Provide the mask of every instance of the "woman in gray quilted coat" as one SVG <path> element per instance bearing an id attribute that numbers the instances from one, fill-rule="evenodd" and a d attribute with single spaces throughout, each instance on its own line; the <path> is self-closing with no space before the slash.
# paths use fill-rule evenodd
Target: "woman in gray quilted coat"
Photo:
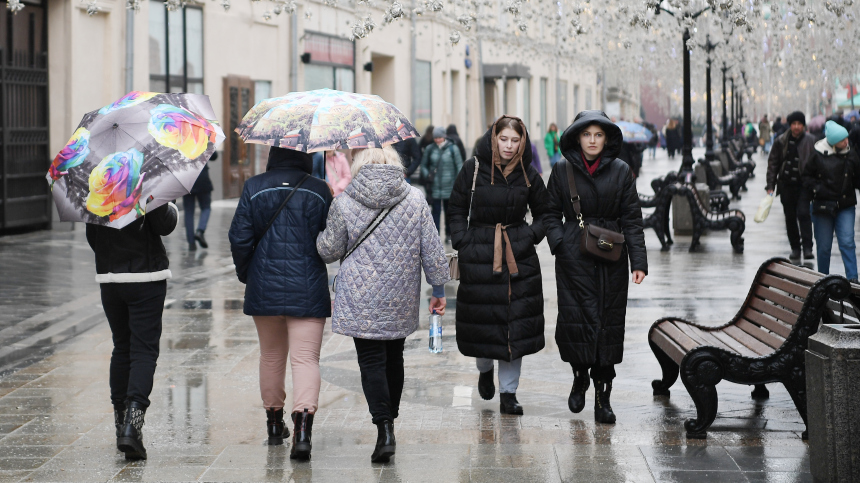
<path id="1" fill-rule="evenodd" d="M 326 230 L 317 237 L 317 250 L 327 264 L 341 259 L 332 318 L 333 332 L 354 338 L 363 389 L 374 424 L 378 426 L 378 440 L 371 458 L 373 462 L 387 462 L 395 451 L 393 420 L 397 417 L 404 381 L 404 365 L 403 354 L 405 338 L 418 328 L 422 266 L 427 280 L 434 287 L 429 310 L 444 316 L 446 302 L 443 285 L 450 279 L 444 248 L 423 193 L 406 182 L 398 154 L 392 147 L 353 150 L 352 181 L 341 195 L 334 200 L 329 211 Z M 341 260 L 385 208 L 390 210 L 372 232 L 345 259 Z"/>

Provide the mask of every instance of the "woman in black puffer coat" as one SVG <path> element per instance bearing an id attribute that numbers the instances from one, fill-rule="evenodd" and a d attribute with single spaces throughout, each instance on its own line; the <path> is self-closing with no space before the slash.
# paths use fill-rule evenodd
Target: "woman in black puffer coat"
<path id="1" fill-rule="evenodd" d="M 531 165 L 531 147 L 524 124 L 517 118 L 502 115 L 478 143 L 476 155 L 478 163 L 474 199 L 471 194 L 476 167 L 475 158 L 467 160 L 456 179 L 449 203 L 452 245 L 459 252 L 460 282 L 458 290 L 456 324 L 458 348 L 463 355 L 478 358 L 479 392 L 484 399 L 491 400 L 495 392 L 493 377 L 494 360 L 499 360 L 500 409 L 503 414 L 523 414 L 515 395 L 523 356 L 537 352 L 545 346 L 542 284 L 539 260 L 535 248 L 545 235 L 543 219 L 547 208 L 546 188 L 541 177 Z M 533 217 L 532 225 L 526 224 L 525 215 L 530 209 Z"/>
<path id="2" fill-rule="evenodd" d="M 591 110 L 579 113 L 560 139 L 561 150 L 566 161 L 555 164 L 548 184 L 549 200 L 549 213 L 546 219 L 548 244 L 555 256 L 559 311 L 555 337 L 562 360 L 571 364 L 574 372 L 574 381 L 569 400 L 570 411 L 577 413 L 583 410 L 585 393 L 589 386 L 588 369 L 595 382 L 595 420 L 602 423 L 615 423 L 615 416 L 609 403 L 615 364 L 622 362 L 628 287 L 628 270 L 632 270 L 634 283 L 641 283 L 647 273 L 647 262 L 642 215 L 634 180 L 629 165 L 616 157 L 622 147 L 622 132 L 603 112 Z M 599 261 L 582 253 L 580 249 L 581 228 L 576 220 L 570 200 L 566 169 L 572 169 L 581 203 L 581 213 L 585 222 L 622 232 L 625 238 L 625 248 L 621 259 L 614 263 Z"/>

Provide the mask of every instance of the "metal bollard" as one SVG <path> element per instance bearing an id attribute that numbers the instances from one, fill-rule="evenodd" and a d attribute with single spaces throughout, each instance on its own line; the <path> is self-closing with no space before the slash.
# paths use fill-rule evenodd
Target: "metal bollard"
<path id="1" fill-rule="evenodd" d="M 821 326 L 820 330 L 810 338 L 806 353 L 807 411 L 811 472 L 815 482 L 860 482 L 860 400 L 857 395 L 860 390 L 860 324 L 834 324 Z"/>

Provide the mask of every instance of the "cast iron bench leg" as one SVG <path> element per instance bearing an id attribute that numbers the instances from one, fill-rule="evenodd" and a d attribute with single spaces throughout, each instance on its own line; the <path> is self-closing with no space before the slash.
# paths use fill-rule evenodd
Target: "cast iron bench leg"
<path id="1" fill-rule="evenodd" d="M 679 373 L 679 366 L 658 347 L 653 342 L 649 340 L 649 344 L 662 369 L 663 376 L 662 380 L 658 379 L 652 381 L 653 396 L 670 396 L 670 388 L 677 380 Z"/>
<path id="2" fill-rule="evenodd" d="M 769 392 L 764 384 L 758 384 L 754 386 L 754 390 L 752 391 L 751 396 L 754 399 L 769 399 Z"/>
<path id="3" fill-rule="evenodd" d="M 705 351 L 700 351 L 694 354 L 688 354 L 681 369 L 681 378 L 695 404 L 697 411 L 697 419 L 687 419 L 684 425 L 687 432 L 686 436 L 690 439 L 706 439 L 706 431 L 715 419 L 718 406 L 718 397 L 715 385 L 722 379 L 723 370 L 718 358 Z"/>

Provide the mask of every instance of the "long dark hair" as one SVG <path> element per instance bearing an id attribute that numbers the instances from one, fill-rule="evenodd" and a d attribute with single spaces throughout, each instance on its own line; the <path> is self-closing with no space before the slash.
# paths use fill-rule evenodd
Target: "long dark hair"
<path id="1" fill-rule="evenodd" d="M 497 135 L 506 128 L 514 129 L 519 135 L 524 137 L 525 135 L 522 125 L 519 119 L 509 117 L 505 117 L 495 122 L 495 127 L 494 134 Z"/>

